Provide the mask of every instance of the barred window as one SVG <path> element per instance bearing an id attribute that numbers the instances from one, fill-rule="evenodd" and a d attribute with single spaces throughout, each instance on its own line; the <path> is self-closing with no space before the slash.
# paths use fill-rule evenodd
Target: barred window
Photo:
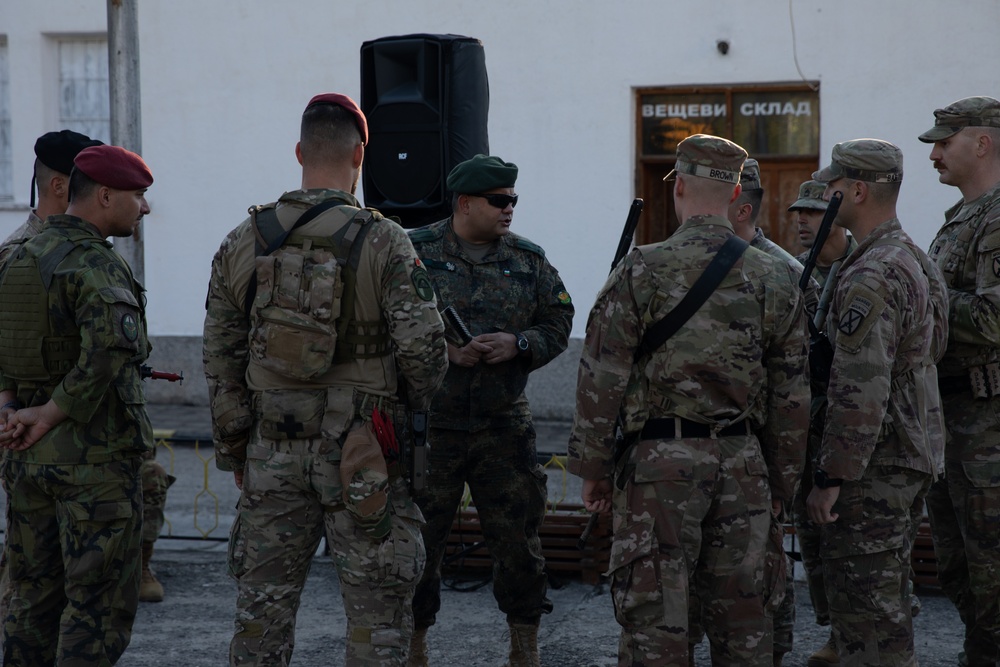
<path id="1" fill-rule="evenodd" d="M 103 39 L 60 40 L 58 49 L 59 69 L 59 127 L 70 129 L 106 143 L 110 143 L 109 61 L 107 41 Z"/>

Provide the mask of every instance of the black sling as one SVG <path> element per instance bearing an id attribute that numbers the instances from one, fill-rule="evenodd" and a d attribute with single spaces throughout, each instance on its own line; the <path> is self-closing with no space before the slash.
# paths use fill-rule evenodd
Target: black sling
<path id="1" fill-rule="evenodd" d="M 708 299 L 749 246 L 749 243 L 733 234 L 726 241 L 688 292 L 672 310 L 646 330 L 635 353 L 635 360 L 638 361 L 642 356 L 651 354 L 661 346 L 683 326 Z"/>

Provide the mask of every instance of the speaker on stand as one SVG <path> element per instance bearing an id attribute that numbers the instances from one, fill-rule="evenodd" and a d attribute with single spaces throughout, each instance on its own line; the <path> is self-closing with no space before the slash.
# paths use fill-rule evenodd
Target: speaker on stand
<path id="1" fill-rule="evenodd" d="M 451 195 L 444 182 L 454 166 L 480 153 L 489 154 L 487 126 L 489 101 L 489 90 L 483 45 L 478 39 L 456 35 L 413 34 L 366 41 L 361 48 L 361 107 L 368 119 L 369 137 L 362 177 L 365 205 L 399 218 L 405 228 L 415 228 L 444 218 L 451 214 Z"/>

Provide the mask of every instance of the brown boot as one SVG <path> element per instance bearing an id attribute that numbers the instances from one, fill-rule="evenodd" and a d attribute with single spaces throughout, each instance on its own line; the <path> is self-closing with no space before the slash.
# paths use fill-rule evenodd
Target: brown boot
<path id="1" fill-rule="evenodd" d="M 428 667 L 428 650 L 426 638 L 427 628 L 415 628 L 411 636 L 409 647 L 407 667 Z"/>
<path id="2" fill-rule="evenodd" d="M 505 667 L 541 667 L 537 639 L 538 629 L 537 625 L 509 623 L 509 628 L 511 645 L 509 657 Z"/>
<path id="3" fill-rule="evenodd" d="M 810 656 L 807 663 L 808 667 L 828 667 L 841 664 L 837 652 L 835 639 L 832 630 L 827 643 L 816 652 Z"/>
<path id="4" fill-rule="evenodd" d="M 153 542 L 143 542 L 141 554 L 141 576 L 139 596 L 139 600 L 145 602 L 161 602 L 164 598 L 164 589 L 161 583 L 156 579 L 155 575 L 150 568 L 150 561 L 153 550 Z"/>

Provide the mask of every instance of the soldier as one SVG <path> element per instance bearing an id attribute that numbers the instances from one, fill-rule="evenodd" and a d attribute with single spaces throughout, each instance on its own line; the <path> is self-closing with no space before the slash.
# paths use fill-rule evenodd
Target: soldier
<path id="1" fill-rule="evenodd" d="M 776 516 L 791 499 L 795 478 L 801 467 L 807 426 L 806 335 L 803 300 L 793 269 L 738 239 L 725 215 L 740 193 L 739 177 L 747 152 L 726 139 L 696 134 L 678 144 L 673 198 L 682 225 L 666 242 L 635 248 L 611 274 L 590 313 L 576 392 L 576 412 L 569 447 L 569 470 L 583 478 L 582 499 L 588 511 L 614 510 L 614 536 L 610 568 L 616 616 L 622 628 L 619 650 L 619 665 L 688 665 L 688 596 L 699 598 L 713 658 L 718 664 L 773 665 L 770 619 L 784 585 L 784 556 L 778 543 L 768 548 Z M 720 282 L 701 299 L 682 301 L 683 296 L 700 291 L 707 273 Z M 675 326 L 672 337 L 649 342 L 666 315 Z M 616 415 L 628 446 L 616 445 Z M 720 270 L 716 264 L 736 248 Z"/>
<path id="2" fill-rule="evenodd" d="M 788 211 L 794 213 L 794 221 L 798 228 L 800 243 L 806 251 L 795 258 L 804 265 L 815 242 L 817 233 L 829 203 L 822 198 L 826 184 L 812 180 L 801 183 L 797 200 L 788 207 Z M 832 272 L 835 276 L 834 265 L 838 266 L 858 243 L 848 234 L 846 229 L 838 225 L 833 225 L 818 255 L 812 276 L 822 288 Z"/>
<path id="3" fill-rule="evenodd" d="M 934 127 L 918 137 L 933 146 L 930 157 L 942 183 L 959 188 L 963 198 L 945 213 L 946 221 L 931 246 L 930 254 L 943 271 L 951 295 L 950 336 L 947 352 L 938 367 L 944 413 L 950 439 L 946 449 L 946 475 L 932 487 L 927 499 L 941 586 L 957 608 L 966 627 L 965 652 L 969 666 L 992 665 L 1000 662 L 1000 555 L 997 520 L 1000 509 L 1000 392 L 1000 199 L 1000 100 L 988 97 L 968 97 L 936 110 Z"/>
<path id="4" fill-rule="evenodd" d="M 152 430 L 144 406 L 139 367 L 150 351 L 144 313 L 145 293 L 106 237 L 130 237 L 149 209 L 144 195 L 153 178 L 141 157 L 122 148 L 104 145 L 86 148 L 76 156 L 68 188 L 70 203 L 65 215 L 49 216 L 44 231 L 23 243 L 7 260 L 0 286 L 0 413 L 5 451 L 2 473 L 9 500 L 6 531 L 10 593 L 4 631 L 4 665 L 116 664 L 129 642 L 138 601 L 140 566 L 140 459 L 152 447 Z"/>
<path id="5" fill-rule="evenodd" d="M 38 191 L 38 207 L 29 212 L 28 220 L 0 245 L 0 266 L 18 245 L 40 233 L 44 229 L 48 216 L 64 214 L 69 204 L 68 187 L 73 161 L 78 153 L 87 147 L 103 145 L 100 141 L 90 139 L 85 135 L 68 130 L 46 133 L 37 139 L 34 148 L 36 156 L 33 179 Z M 167 490 L 175 480 L 155 459 L 155 447 L 144 455 L 140 472 L 143 494 L 142 565 L 139 601 L 160 602 L 164 596 L 163 588 L 149 566 L 154 544 L 162 529 Z M 4 602 L 0 596 L 0 618 L 6 615 L 2 613 Z M 34 207 L 34 185 L 31 196 Z"/>
<path id="6" fill-rule="evenodd" d="M 915 664 L 911 609 L 907 593 L 914 521 L 929 485 L 943 465 L 943 427 L 935 364 L 944 350 L 947 336 L 947 291 L 939 270 L 903 231 L 894 211 L 902 179 L 902 154 L 895 145 L 876 139 L 860 139 L 836 144 L 830 165 L 812 177 L 827 184 L 825 197 L 839 191 L 843 196 L 836 223 L 848 229 L 859 243 L 840 268 L 825 329 L 833 349 L 824 433 L 813 463 L 814 479 L 806 503 L 809 519 L 819 525 L 825 590 L 840 665 Z"/>
<path id="7" fill-rule="evenodd" d="M 763 231 L 756 224 L 762 204 L 764 194 L 758 161 L 747 157 L 740 175 L 741 194 L 729 205 L 727 218 L 730 222 L 736 235 L 746 241 L 753 247 L 765 252 L 779 262 L 790 267 L 798 278 L 805 268 L 785 250 L 765 237 Z M 785 555 L 786 584 L 784 597 L 773 615 L 773 667 L 780 667 L 785 654 L 792 650 L 795 618 L 794 576 L 793 562 Z M 807 312 L 814 312 L 818 302 L 818 284 L 811 280 L 804 294 L 803 304 Z M 704 633 L 700 626 L 700 619 L 696 620 L 698 612 L 697 600 L 692 600 L 692 615 L 690 630 L 693 645 L 701 642 Z M 773 529 L 776 539 L 768 542 L 768 548 L 781 546 L 784 532 L 784 516 L 775 515 Z M 782 549 L 774 558 L 780 558 L 785 554 Z M 693 647 L 688 656 L 693 665 Z"/>
<path id="8" fill-rule="evenodd" d="M 230 540 L 229 567 L 238 587 L 236 630 L 230 646 L 230 665 L 288 665 L 292 653 L 296 612 L 313 556 L 324 533 L 337 566 L 348 623 L 345 661 L 351 665 L 404 665 L 412 627 L 411 600 L 426 558 L 419 531 L 422 519 L 403 478 L 392 430 L 403 440 L 407 410 L 425 410 L 446 369 L 444 329 L 427 275 L 403 229 L 374 210 L 362 209 L 354 196 L 368 138 L 367 120 L 354 101 L 344 94 L 328 93 L 315 96 L 304 110 L 295 154 L 302 166 L 302 187 L 265 206 L 251 207 L 251 216 L 227 235 L 213 261 L 204 332 L 204 352 L 218 468 L 232 471 L 241 494 Z"/>
<path id="9" fill-rule="evenodd" d="M 547 497 L 546 474 L 536 460 L 535 433 L 524 391 L 529 373 L 547 364 L 566 348 L 574 310 L 560 277 L 540 247 L 509 230 L 518 196 L 513 191 L 519 168 L 494 156 L 477 155 L 453 168 L 446 181 L 452 194 L 453 216 L 410 233 L 416 249 L 427 267 L 442 306 L 453 306 L 470 330 L 471 341 L 454 334 L 448 341 L 449 370 L 433 404 L 429 482 L 417 500 L 428 521 L 423 531 L 429 562 L 414 599 L 415 630 L 410 665 L 427 665 L 426 631 L 435 621 L 440 605 L 441 566 L 448 534 L 468 483 L 493 561 L 494 594 L 500 610 L 506 614 L 510 632 L 510 666 L 538 666 L 537 634 L 541 614 L 551 610 L 538 530 L 544 515 Z"/>

